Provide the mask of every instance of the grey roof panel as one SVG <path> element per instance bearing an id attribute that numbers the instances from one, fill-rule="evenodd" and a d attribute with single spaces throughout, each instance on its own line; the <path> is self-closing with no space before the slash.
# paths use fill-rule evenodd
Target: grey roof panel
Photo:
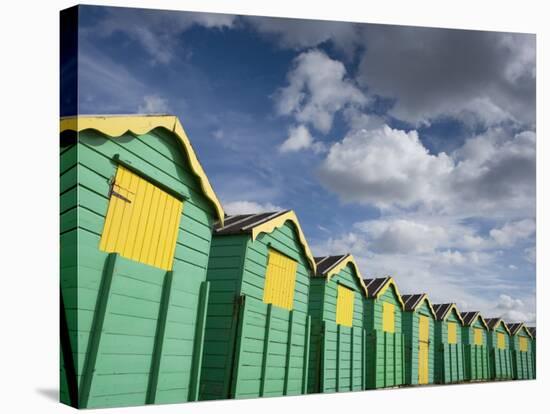
<path id="1" fill-rule="evenodd" d="M 317 267 L 317 276 L 324 276 L 339 263 L 348 256 L 347 254 L 345 255 L 326 256 L 320 257 L 314 257 Z"/>
<path id="2" fill-rule="evenodd" d="M 257 214 L 248 214 L 227 216 L 225 219 L 224 226 L 215 225 L 214 234 L 219 235 L 227 235 L 251 233 L 253 228 L 258 225 L 268 221 L 288 212 L 286 209 L 285 211 L 261 213 Z"/>
<path id="3" fill-rule="evenodd" d="M 375 297 L 378 293 L 385 285 L 391 278 L 389 277 L 384 277 L 386 278 L 364 279 L 364 282 L 367 288 L 368 293 L 368 297 L 371 298 Z"/>

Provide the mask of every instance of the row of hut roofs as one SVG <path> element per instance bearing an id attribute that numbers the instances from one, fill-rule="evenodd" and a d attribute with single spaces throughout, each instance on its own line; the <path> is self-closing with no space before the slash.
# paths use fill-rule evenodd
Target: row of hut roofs
<path id="1" fill-rule="evenodd" d="M 226 216 L 179 120 L 173 116 L 82 116 L 61 119 L 61 393 L 61 400 L 76 407 L 100 407 L 358 390 L 407 385 L 535 378 L 535 330 L 520 323 L 508 324 L 499 318 L 484 319 L 478 311 L 461 313 L 453 303 L 433 305 L 425 293 L 401 295 L 393 277 L 364 279 L 352 255 L 313 257 L 294 211 Z"/>

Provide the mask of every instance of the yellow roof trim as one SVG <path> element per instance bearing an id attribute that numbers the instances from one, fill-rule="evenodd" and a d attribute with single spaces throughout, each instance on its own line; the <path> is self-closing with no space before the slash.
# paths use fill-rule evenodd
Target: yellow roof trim
<path id="1" fill-rule="evenodd" d="M 533 339 L 533 337 L 525 325 L 526 324 L 522 322 L 519 324 L 521 324 L 520 328 L 517 331 L 515 335 L 511 335 L 514 336 L 519 334 L 519 333 L 522 329 L 528 334 L 531 339 Z"/>
<path id="2" fill-rule="evenodd" d="M 489 330 L 489 328 L 487 324 L 484 319 L 480 313 L 477 314 L 477 315 L 472 322 L 471 321 L 470 327 L 474 327 L 473 326 L 478 318 L 481 318 L 481 321 L 483 325 L 484 325 L 487 330 Z"/>
<path id="3" fill-rule="evenodd" d="M 390 276 L 388 281 L 385 284 L 375 296 L 376 300 L 377 299 L 391 286 L 393 286 L 395 292 L 401 305 L 403 311 L 404 310 L 405 306 L 398 288 L 397 285 L 394 280 L 393 277 Z"/>
<path id="4" fill-rule="evenodd" d="M 112 138 L 119 137 L 128 131 L 137 135 L 142 135 L 147 133 L 156 128 L 162 127 L 172 132 L 177 136 L 185 151 L 192 170 L 199 179 L 200 185 L 205 195 L 213 204 L 219 221 L 223 225 L 225 215 L 223 208 L 210 183 L 208 178 L 199 161 L 189 139 L 178 118 L 172 115 L 116 115 L 110 116 L 83 115 L 63 118 L 62 117 L 60 123 L 60 132 L 71 130 L 78 132 L 88 129 L 94 129 Z"/>
<path id="5" fill-rule="evenodd" d="M 359 268 L 356 263 L 352 255 L 348 254 L 344 259 L 328 272 L 326 276 L 327 278 L 327 282 L 330 281 L 330 277 L 338 273 L 343 269 L 349 264 L 350 264 L 354 267 L 356 276 L 359 280 L 359 282 L 363 289 L 366 297 L 368 295 L 368 291 L 366 286 L 361 275 Z"/>
<path id="6" fill-rule="evenodd" d="M 413 310 L 414 311 L 423 303 L 421 302 L 427 301 L 428 306 L 434 317 L 434 319 L 437 319 L 437 316 L 432 304 L 427 295 L 428 294 L 424 294 L 422 298 L 416 305 Z"/>
<path id="7" fill-rule="evenodd" d="M 453 309 L 455 310 L 456 314 L 462 325 L 464 325 L 464 321 L 460 314 L 460 313 L 455 303 L 452 303 L 444 317 L 443 320 L 446 320 Z"/>
<path id="8" fill-rule="evenodd" d="M 496 324 L 495 324 L 493 329 L 490 330 L 496 331 L 496 328 L 497 330 L 499 324 L 502 324 L 504 328 L 508 334 L 509 336 L 513 336 L 512 335 L 509 329 L 506 324 L 503 320 L 502 318 L 499 318 Z"/>
<path id="9" fill-rule="evenodd" d="M 252 228 L 252 240 L 254 241 L 260 233 L 270 233 L 276 229 L 283 226 L 288 221 L 293 223 L 297 231 L 299 240 L 305 252 L 305 254 L 311 266 L 314 275 L 316 272 L 316 264 L 312 253 L 307 242 L 297 218 L 296 214 L 291 209 L 285 213 L 258 225 Z"/>

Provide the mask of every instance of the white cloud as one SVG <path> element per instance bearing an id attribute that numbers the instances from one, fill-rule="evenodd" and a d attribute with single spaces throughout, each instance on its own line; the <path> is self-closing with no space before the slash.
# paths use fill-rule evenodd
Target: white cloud
<path id="1" fill-rule="evenodd" d="M 531 323 L 535 321 L 535 313 L 527 310 L 523 301 L 505 294 L 501 294 L 493 310 L 496 317 L 503 318 L 507 322 L 520 322 Z"/>
<path id="2" fill-rule="evenodd" d="M 157 95 L 148 95 L 143 98 L 143 103 L 138 106 L 137 112 L 144 114 L 164 114 L 169 112 L 169 107 L 167 101 L 163 98 Z"/>
<path id="3" fill-rule="evenodd" d="M 235 201 L 229 202 L 224 204 L 224 209 L 226 213 L 230 215 L 245 214 L 255 214 L 265 212 L 272 212 L 286 210 L 281 207 L 270 203 L 259 203 L 251 201 L 242 200 L 240 201 Z"/>
<path id="4" fill-rule="evenodd" d="M 529 262 L 534 264 L 536 261 L 536 250 L 535 246 L 533 246 L 524 249 L 525 259 L 526 260 Z"/>
<path id="5" fill-rule="evenodd" d="M 514 245 L 518 241 L 525 240 L 534 234 L 536 228 L 534 220 L 528 219 L 524 219 L 516 222 L 506 223 L 503 227 L 490 230 L 490 235 L 496 242 L 499 246 L 509 247 Z"/>
<path id="6" fill-rule="evenodd" d="M 323 142 L 315 141 L 307 127 L 303 125 L 289 127 L 289 132 L 288 137 L 279 148 L 280 152 L 284 153 L 291 152 L 295 152 L 306 149 L 310 149 L 317 153 L 323 152 L 325 149 Z"/>
<path id="7" fill-rule="evenodd" d="M 349 106 L 362 106 L 368 101 L 362 92 L 346 75 L 346 68 L 341 62 L 332 59 L 320 50 L 311 50 L 300 54 L 295 58 L 293 69 L 287 74 L 288 85 L 278 90 L 275 95 L 275 99 L 277 112 L 281 115 L 293 116 L 298 122 L 311 125 L 319 131 L 325 133 L 331 129 L 335 113 Z"/>
<path id="8" fill-rule="evenodd" d="M 431 226 L 423 223 L 402 219 L 388 220 L 379 219 L 359 223 L 355 226 L 367 234 L 370 241 L 369 247 L 373 252 L 394 253 L 419 253 L 432 252 L 441 244 L 447 241 L 447 234 L 444 228 L 439 226 Z"/>
<path id="9" fill-rule="evenodd" d="M 375 130 L 362 130 L 350 133 L 341 141 L 333 144 L 320 168 L 319 175 L 323 184 L 340 195 L 343 200 L 349 202 L 355 201 L 364 204 L 372 204 L 382 208 L 395 204 L 402 207 L 409 207 L 419 203 L 430 205 L 436 202 L 441 203 L 442 196 L 446 197 L 449 192 L 447 188 L 448 178 L 453 169 L 453 161 L 444 153 L 436 155 L 429 154 L 420 141 L 415 131 L 407 132 L 385 126 Z"/>

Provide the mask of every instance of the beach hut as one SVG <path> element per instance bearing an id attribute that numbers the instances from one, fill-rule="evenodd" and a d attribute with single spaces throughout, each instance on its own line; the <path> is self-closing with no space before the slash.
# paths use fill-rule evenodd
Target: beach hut
<path id="1" fill-rule="evenodd" d="M 510 348 L 511 336 L 508 328 L 501 318 L 491 318 L 485 320 L 489 329 L 489 356 L 490 378 L 498 380 L 505 379 L 513 379 L 512 366 Z"/>
<path id="2" fill-rule="evenodd" d="M 403 332 L 405 340 L 405 383 L 409 385 L 419 385 L 430 384 L 434 382 L 434 372 L 435 352 L 434 348 L 435 340 L 435 327 L 436 315 L 431 303 L 427 295 L 423 293 L 419 294 L 410 294 L 402 296 L 404 304 L 403 321 Z"/>
<path id="3" fill-rule="evenodd" d="M 352 255 L 346 255 L 316 257 L 317 273 L 311 281 L 309 306 L 311 318 L 311 337 L 309 371 L 309 392 L 331 392 L 361 390 L 366 388 L 366 349 L 365 310 L 367 290 L 357 265 Z"/>
<path id="4" fill-rule="evenodd" d="M 462 332 L 463 320 L 455 304 L 452 303 L 433 305 L 437 318 L 435 329 L 435 345 L 436 349 L 435 364 L 435 382 L 440 384 L 455 383 L 464 381 L 464 349 L 462 341 Z"/>
<path id="5" fill-rule="evenodd" d="M 74 391 L 61 393 L 64 402 L 80 408 L 105 407 L 191 401 L 197 400 L 201 368 L 204 325 L 209 287 L 206 274 L 213 224 L 224 219 L 224 212 L 179 120 L 174 116 L 79 116 L 61 119 L 61 189 L 61 328 L 62 363 L 68 389 Z"/>
<path id="6" fill-rule="evenodd" d="M 527 327 L 522 323 L 512 323 L 507 325 L 511 335 L 511 351 L 512 359 L 513 379 L 535 379 L 532 352 L 533 354 L 532 346 L 533 338 L 531 333 Z"/>
<path id="7" fill-rule="evenodd" d="M 488 327 L 480 313 L 476 311 L 461 313 L 464 324 L 462 328 L 462 340 L 464 348 L 464 357 L 465 379 L 469 381 L 483 381 L 489 379 L 489 362 L 488 339 Z"/>
<path id="8" fill-rule="evenodd" d="M 225 217 L 225 223 L 215 226 L 208 268 L 207 279 L 211 284 L 205 334 L 203 371 L 200 390 L 201 399 L 246 398 L 303 394 L 307 392 L 309 352 L 311 321 L 308 311 L 310 280 L 316 273 L 316 265 L 295 213 L 290 210 L 268 213 L 236 215 Z"/>
<path id="9" fill-rule="evenodd" d="M 533 371 L 534 378 L 536 378 L 536 327 L 529 327 L 527 328 L 531 334 L 532 338 L 532 343 L 531 341 L 532 347 L 532 352 L 531 352 Z"/>
<path id="10" fill-rule="evenodd" d="M 366 387 L 369 389 L 400 386 L 405 383 L 405 362 L 404 339 L 402 332 L 402 316 L 404 304 L 396 284 L 392 277 L 364 279 L 368 294 L 366 305 L 367 354 L 367 376 Z"/>

